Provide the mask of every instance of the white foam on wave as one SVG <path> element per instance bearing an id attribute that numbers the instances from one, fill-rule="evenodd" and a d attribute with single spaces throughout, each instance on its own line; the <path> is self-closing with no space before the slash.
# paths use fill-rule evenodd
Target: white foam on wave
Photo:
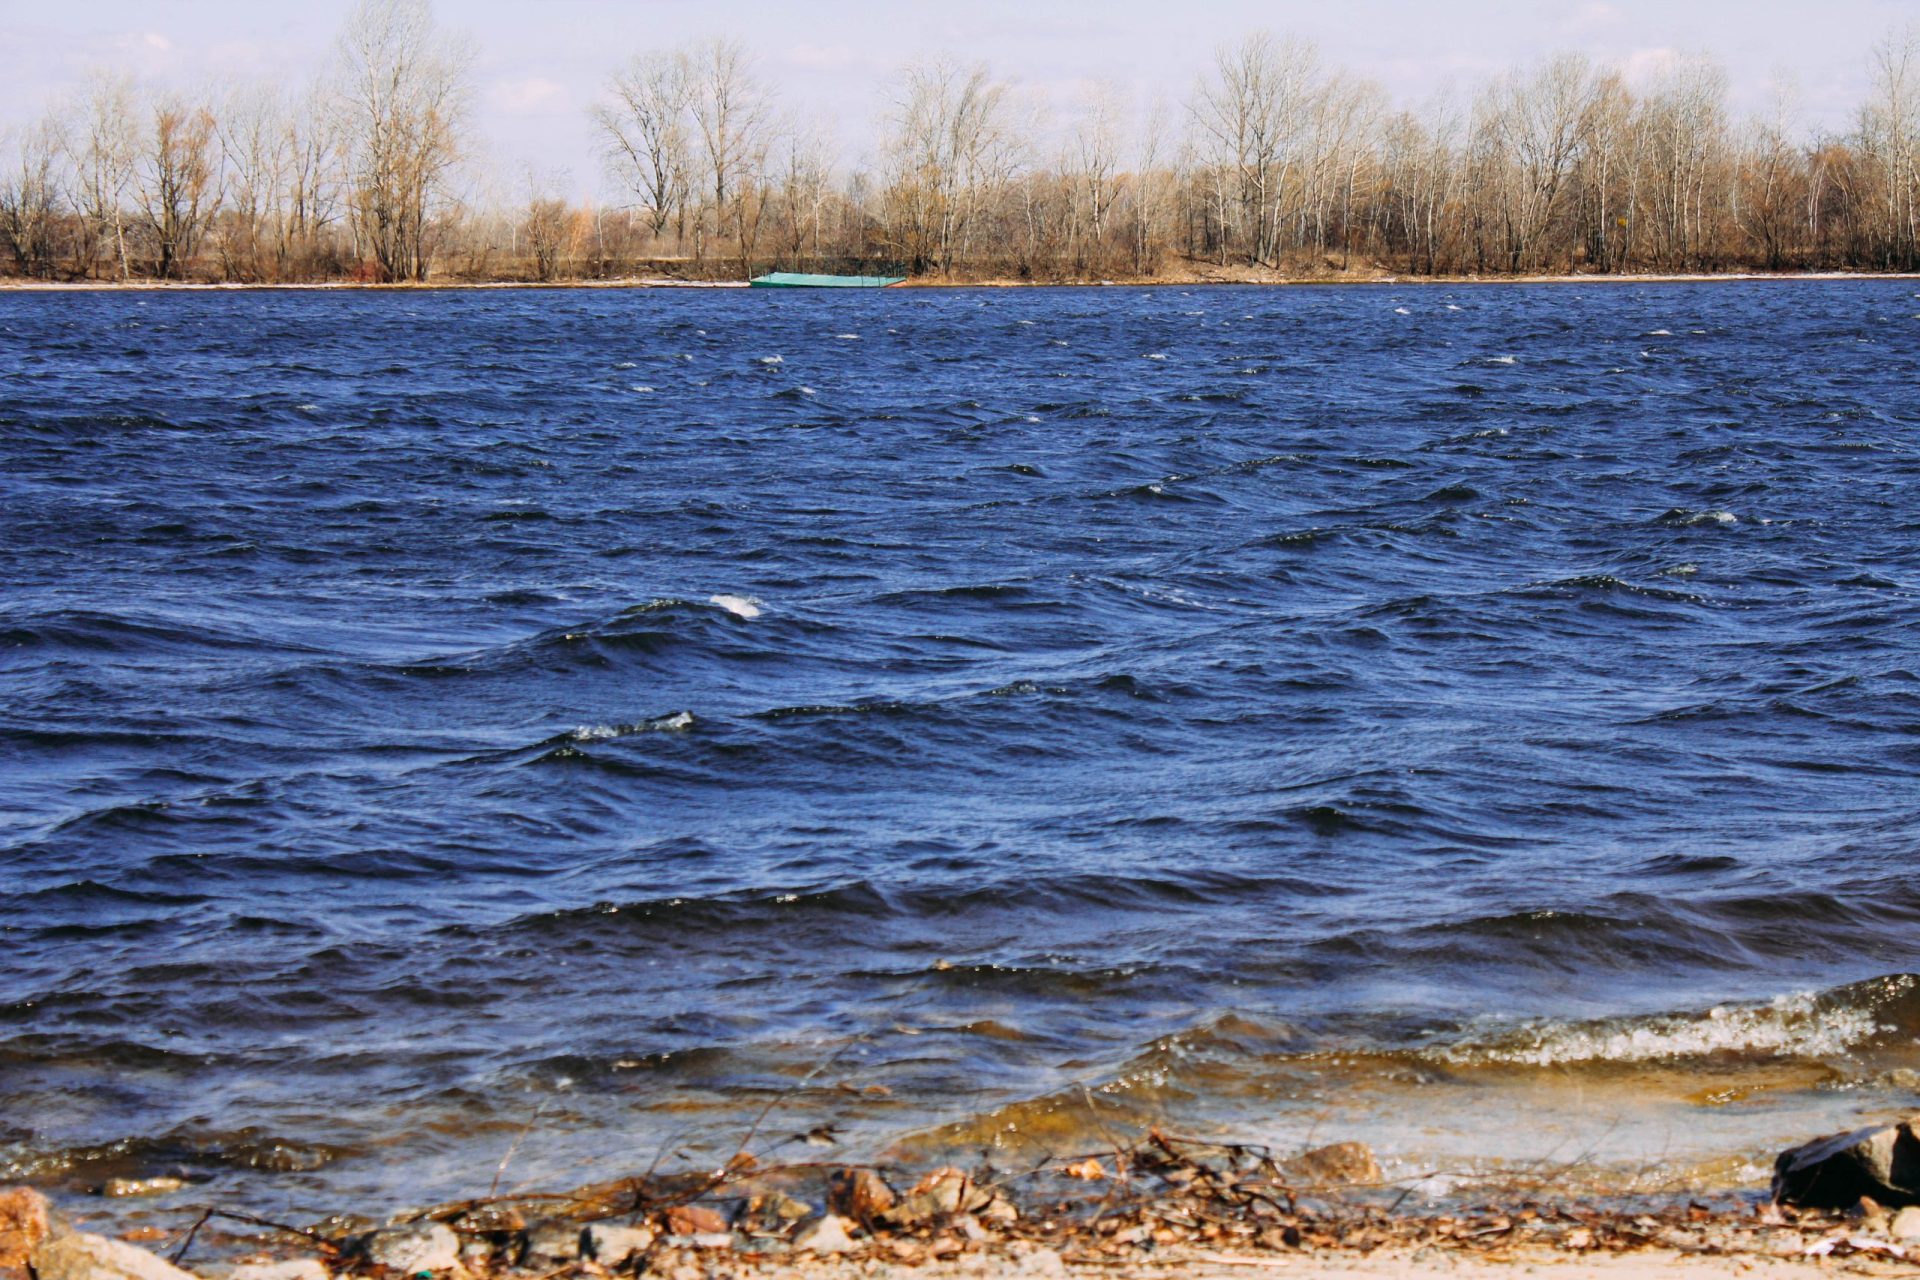
<path id="1" fill-rule="evenodd" d="M 1405 307 L 1396 307 L 1394 310 L 1396 314 L 1404 316 L 1410 316 L 1412 313 L 1410 309 Z"/>
<path id="2" fill-rule="evenodd" d="M 645 732 L 682 732 L 693 727 L 696 721 L 690 711 L 682 711 L 669 716 L 628 725 L 583 725 L 573 730 L 569 736 L 576 741 L 607 741 Z"/>
<path id="3" fill-rule="evenodd" d="M 1142 358 L 1153 361 L 1165 361 L 1169 358 L 1167 353 L 1159 352 L 1145 354 Z"/>
<path id="4" fill-rule="evenodd" d="M 1764 1006 L 1717 1006 L 1699 1015 L 1667 1015 L 1579 1024 L 1546 1024 L 1527 1028 L 1492 1043 L 1453 1046 L 1437 1056 L 1452 1062 L 1548 1067 L 1578 1063 L 1637 1063 L 1705 1057 L 1724 1053 L 1815 1059 L 1844 1055 L 1883 1029 L 1871 1009 L 1848 1005 L 1823 1007 L 1813 994 L 1780 995 Z"/>
<path id="5" fill-rule="evenodd" d="M 710 597 L 710 602 L 718 607 L 743 619 L 751 619 L 759 617 L 762 612 L 757 601 L 749 597 L 732 594 L 717 594 Z"/>
<path id="6" fill-rule="evenodd" d="M 1489 357 L 1484 363 L 1495 365 L 1505 365 L 1510 366 L 1516 364 L 1516 358 L 1509 355 L 1507 356 Z"/>
<path id="7" fill-rule="evenodd" d="M 797 388 L 798 393 L 804 396 L 815 396 L 817 393 L 815 389 L 809 386 L 802 385 Z"/>
<path id="8" fill-rule="evenodd" d="M 783 357 L 779 355 L 762 356 L 758 359 L 758 363 L 767 366 L 773 366 L 780 365 L 784 363 Z"/>
<path id="9" fill-rule="evenodd" d="M 638 393 L 650 393 L 655 391 L 654 387 L 650 385 L 632 385 L 629 390 Z"/>
<path id="10" fill-rule="evenodd" d="M 1654 336 L 1673 336 L 1669 330 L 1663 329 L 1656 329 L 1642 336 L 1656 337 Z"/>
<path id="11" fill-rule="evenodd" d="M 1446 304 L 1446 310 L 1454 312 L 1458 312 L 1464 309 L 1456 304 Z"/>
<path id="12" fill-rule="evenodd" d="M 842 333 L 835 335 L 836 340 L 847 341 L 856 341 L 861 340 L 861 336 L 856 333 Z"/>
<path id="13" fill-rule="evenodd" d="M 613 366 L 617 369 L 624 370 L 632 369 L 637 367 L 637 363 L 632 361 L 622 361 Z"/>

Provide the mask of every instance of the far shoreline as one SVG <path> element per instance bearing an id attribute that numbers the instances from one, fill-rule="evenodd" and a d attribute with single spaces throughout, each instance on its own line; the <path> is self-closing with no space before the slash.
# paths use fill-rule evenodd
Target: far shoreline
<path id="1" fill-rule="evenodd" d="M 1920 280 L 1918 272 L 1803 271 L 1751 272 L 1403 276 L 1390 274 L 1212 276 L 1198 273 L 1178 276 L 1084 280 L 960 279 L 915 276 L 892 288 L 904 290 L 1163 288 L 1436 287 L 1475 287 L 1529 285 L 1670 285 L 1724 283 L 1818 283 Z M 547 281 L 438 279 L 421 282 L 378 283 L 355 281 L 247 282 L 0 279 L 0 293 L 85 293 L 388 292 L 576 290 L 736 290 L 750 287 L 745 280 L 686 280 L 664 277 L 625 277 L 608 279 Z"/>

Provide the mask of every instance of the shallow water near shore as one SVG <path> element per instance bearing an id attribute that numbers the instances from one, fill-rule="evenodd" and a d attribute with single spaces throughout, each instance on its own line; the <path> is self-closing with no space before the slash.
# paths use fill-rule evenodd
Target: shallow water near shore
<path id="1" fill-rule="evenodd" d="M 0 1176 L 76 1191 L 115 1175 L 185 1171 L 197 1197 L 288 1212 L 370 1211 L 484 1191 L 511 1146 L 507 1185 L 557 1186 L 753 1149 L 794 1158 L 1080 1151 L 1150 1121 L 1290 1145 L 1359 1136 L 1431 1190 L 1482 1177 L 1592 1178 L 1596 1185 L 1751 1185 L 1779 1144 L 1910 1106 L 1920 1079 L 1920 785 L 1920 302 L 1910 281 L 1659 286 L 1055 291 L 0 295 Z"/>

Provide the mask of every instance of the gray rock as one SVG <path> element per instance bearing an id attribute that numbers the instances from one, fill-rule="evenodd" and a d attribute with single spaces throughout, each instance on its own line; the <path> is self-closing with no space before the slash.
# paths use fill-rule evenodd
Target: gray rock
<path id="1" fill-rule="evenodd" d="M 226 1280 L 330 1280 L 329 1272 L 325 1265 L 317 1259 L 309 1258 L 270 1263 L 244 1264 L 236 1266 L 228 1273 Z"/>
<path id="2" fill-rule="evenodd" d="M 1867 1197 L 1889 1207 L 1920 1205 L 1920 1117 L 1888 1125 L 1871 1127 L 1825 1137 L 1782 1152 L 1776 1161 L 1771 1193 L 1775 1202 L 1813 1208 L 1844 1209 Z"/>
<path id="3" fill-rule="evenodd" d="M 827 1214 L 803 1223 L 793 1237 L 792 1244 L 795 1249 L 822 1255 L 851 1253 L 858 1247 L 850 1235 L 851 1222 L 835 1214 Z"/>
<path id="4" fill-rule="evenodd" d="M 1889 1234 L 1895 1241 L 1909 1241 L 1920 1240 L 1920 1207 L 1909 1206 L 1902 1209 L 1893 1216 L 1889 1228 Z"/>
<path id="5" fill-rule="evenodd" d="M 579 1260 L 583 1250 L 583 1230 L 579 1223 L 563 1220 L 550 1219 L 534 1223 L 528 1230 L 522 1255 L 522 1265 L 547 1267 Z"/>
<path id="6" fill-rule="evenodd" d="M 365 1257 L 369 1261 L 408 1275 L 452 1270 L 459 1265 L 460 1241 L 453 1231 L 440 1223 L 417 1223 L 379 1228 L 357 1239 L 350 1251 Z"/>
<path id="7" fill-rule="evenodd" d="M 586 1229 L 584 1240 L 587 1254 L 604 1266 L 617 1266 L 650 1248 L 656 1239 L 656 1233 L 650 1227 L 603 1223 L 590 1224 Z"/>
<path id="8" fill-rule="evenodd" d="M 38 1280 L 194 1280 L 191 1274 L 134 1245 L 88 1233 L 70 1232 L 49 1237 L 35 1250 L 31 1263 Z"/>

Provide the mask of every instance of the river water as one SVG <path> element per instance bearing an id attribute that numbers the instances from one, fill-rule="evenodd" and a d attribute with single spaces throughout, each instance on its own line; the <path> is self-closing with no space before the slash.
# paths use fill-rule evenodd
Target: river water
<path id="1" fill-rule="evenodd" d="M 1752 1185 L 1779 1144 L 1910 1105 L 1920 1072 L 1920 653 L 1920 309 L 1911 281 L 1662 285 L 857 292 L 581 291 L 0 294 L 0 1174 L 77 1194 L 111 1174 L 187 1173 L 191 1196 L 314 1214 L 483 1192 L 517 1140 L 505 1184 L 551 1187 L 754 1149 L 791 1156 L 1075 1152 L 1145 1122 L 1295 1145 L 1358 1136 L 1425 1189 L 1575 1165 L 1612 1184 Z"/>

